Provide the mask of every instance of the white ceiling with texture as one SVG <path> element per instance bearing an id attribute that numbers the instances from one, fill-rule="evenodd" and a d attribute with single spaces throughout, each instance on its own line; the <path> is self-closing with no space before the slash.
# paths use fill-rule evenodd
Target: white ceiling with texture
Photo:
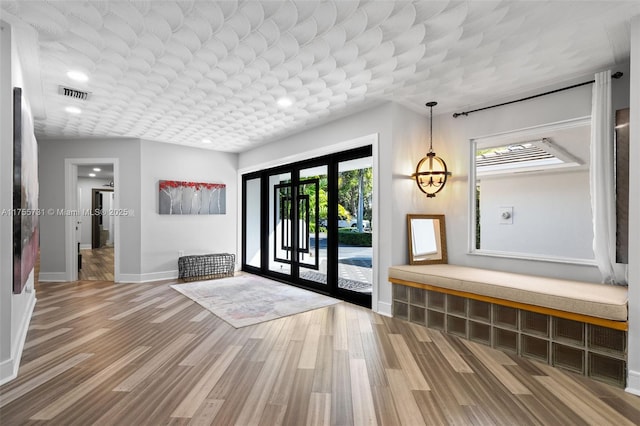
<path id="1" fill-rule="evenodd" d="M 2 13 L 27 23 L 37 31 L 46 117 L 36 120 L 36 135 L 76 137 L 128 136 L 239 153 L 278 137 L 383 101 L 394 101 L 426 114 L 425 102 L 436 100 L 440 111 L 451 111 L 509 96 L 610 66 L 629 57 L 629 19 L 640 13 L 640 1 L 284 1 L 35 1 L 1 0 Z M 69 99 L 57 93 L 60 84 L 92 92 L 87 101 Z M 90 76 L 87 83 L 71 82 L 66 75 L 67 70 L 82 70 Z M 277 100 L 286 95 L 294 101 L 290 108 L 278 107 Z M 64 110 L 69 104 L 81 108 L 82 113 L 74 116 Z M 213 142 L 203 146 L 202 139 Z"/>

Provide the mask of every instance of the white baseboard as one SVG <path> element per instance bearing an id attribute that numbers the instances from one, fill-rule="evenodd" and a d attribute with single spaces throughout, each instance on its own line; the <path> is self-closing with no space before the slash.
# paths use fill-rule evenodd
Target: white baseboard
<path id="1" fill-rule="evenodd" d="M 39 274 L 38 279 L 39 282 L 64 282 L 68 281 L 65 273 L 63 272 L 42 272 L 42 270 Z"/>
<path id="2" fill-rule="evenodd" d="M 141 283 L 157 281 L 171 279 L 178 279 L 178 270 L 169 271 L 140 274 L 120 274 L 119 279 L 117 282 L 122 283 Z"/>
<path id="3" fill-rule="evenodd" d="M 88 243 L 90 244 L 81 244 L 80 247 L 81 250 L 88 249 L 92 249 L 92 244 Z"/>
<path id="4" fill-rule="evenodd" d="M 628 373 L 627 387 L 626 387 L 625 391 L 632 394 L 640 396 L 640 372 L 631 370 L 629 370 Z"/>
<path id="5" fill-rule="evenodd" d="M 12 349 L 11 358 L 0 362 L 0 386 L 12 380 L 17 377 L 19 366 L 30 322 L 36 302 L 35 292 L 30 292 L 30 298 L 26 313 L 23 317 L 20 325 L 17 331 L 17 343 Z"/>
<path id="6" fill-rule="evenodd" d="M 381 315 L 387 316 L 388 317 L 392 317 L 392 306 L 391 304 L 386 302 L 378 301 L 377 311 L 376 312 Z"/>

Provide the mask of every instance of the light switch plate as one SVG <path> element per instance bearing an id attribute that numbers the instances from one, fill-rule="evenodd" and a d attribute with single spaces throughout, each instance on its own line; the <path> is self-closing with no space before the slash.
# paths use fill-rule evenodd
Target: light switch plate
<path id="1" fill-rule="evenodd" d="M 502 224 L 513 224 L 513 207 L 500 207 L 499 210 L 499 223 Z"/>

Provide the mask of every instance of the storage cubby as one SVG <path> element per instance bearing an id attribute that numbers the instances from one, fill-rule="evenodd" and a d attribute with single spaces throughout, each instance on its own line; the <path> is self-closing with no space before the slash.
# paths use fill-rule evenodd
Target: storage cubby
<path id="1" fill-rule="evenodd" d="M 624 360 L 606 356 L 596 353 L 589 353 L 589 376 L 593 378 L 619 386 L 624 386 L 626 378 L 626 363 Z"/>
<path id="2" fill-rule="evenodd" d="M 521 325 L 520 329 L 524 332 L 538 335 L 546 337 L 550 336 L 549 335 L 549 321 L 550 317 L 546 315 L 528 311 L 521 311 L 520 313 Z"/>
<path id="3" fill-rule="evenodd" d="M 494 328 L 494 347 L 498 349 L 506 350 L 512 352 L 518 352 L 518 336 L 517 332 L 509 330 L 497 328 Z"/>
<path id="4" fill-rule="evenodd" d="M 592 349 L 612 352 L 621 354 L 626 352 L 626 333 L 622 331 L 616 330 L 590 324 L 589 331 L 588 347 Z"/>
<path id="5" fill-rule="evenodd" d="M 404 320 L 408 320 L 409 318 L 409 312 L 408 310 L 409 304 L 398 301 L 394 301 L 393 308 L 393 313 L 394 317 Z"/>
<path id="6" fill-rule="evenodd" d="M 451 315 L 447 315 L 447 326 L 446 328 L 447 332 L 466 338 L 467 334 L 466 335 L 467 319 L 456 316 Z"/>
<path id="7" fill-rule="evenodd" d="M 562 368 L 582 374 L 585 372 L 585 351 L 580 349 L 553 342 L 552 361 L 552 365 L 556 367 Z"/>
<path id="8" fill-rule="evenodd" d="M 393 284 L 393 311 L 395 317 L 442 331 L 505 351 L 544 362 L 556 367 L 578 373 L 611 384 L 624 387 L 626 383 L 627 332 L 530 311 L 428 290 Z"/>
<path id="9" fill-rule="evenodd" d="M 543 361 L 547 364 L 549 361 L 549 344 L 548 340 L 543 339 L 523 334 L 521 337 L 521 355 Z"/>
<path id="10" fill-rule="evenodd" d="M 461 315 L 466 315 L 466 303 L 467 299 L 465 298 L 452 295 L 447 295 L 446 299 L 447 301 L 447 312 L 449 313 Z"/>
<path id="11" fill-rule="evenodd" d="M 487 302 L 480 301 L 469 299 L 468 302 L 469 318 L 489 322 L 491 321 L 491 304 Z"/>
<path id="12" fill-rule="evenodd" d="M 434 329 L 443 330 L 445 329 L 445 314 L 441 312 L 431 310 L 427 310 L 427 326 Z"/>
<path id="13" fill-rule="evenodd" d="M 555 318 L 553 322 L 553 336 L 554 340 L 581 346 L 584 346 L 585 340 L 585 324 L 580 322 L 561 318 Z"/>
<path id="14" fill-rule="evenodd" d="M 444 311 L 445 307 L 445 294 L 432 291 L 428 291 L 428 307 L 434 309 L 438 309 Z"/>
<path id="15" fill-rule="evenodd" d="M 414 323 L 422 325 L 426 325 L 425 311 L 424 307 L 420 307 L 412 305 L 410 305 L 409 308 L 409 320 Z"/>
<path id="16" fill-rule="evenodd" d="M 410 288 L 409 293 L 410 300 L 410 304 L 416 306 L 425 307 L 426 305 L 426 291 L 422 289 L 414 288 Z"/>
<path id="17" fill-rule="evenodd" d="M 494 324 L 498 325 L 502 327 L 506 327 L 514 329 L 518 329 L 518 309 L 494 304 L 493 307 L 494 320 Z"/>
<path id="18" fill-rule="evenodd" d="M 476 342 L 483 343 L 487 345 L 491 345 L 491 325 L 473 321 L 469 321 L 469 339 Z"/>
<path id="19" fill-rule="evenodd" d="M 393 285 L 393 300 L 398 301 L 400 301 L 408 303 L 409 291 L 409 287 L 398 285 Z"/>

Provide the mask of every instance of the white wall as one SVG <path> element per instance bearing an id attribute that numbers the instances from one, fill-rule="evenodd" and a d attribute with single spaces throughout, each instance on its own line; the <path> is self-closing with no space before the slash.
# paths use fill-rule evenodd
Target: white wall
<path id="1" fill-rule="evenodd" d="M 237 233 L 238 214 L 237 205 L 237 171 L 238 155 L 142 140 L 141 145 L 141 179 L 140 183 L 141 203 L 141 281 L 177 277 L 177 266 L 178 252 L 183 250 L 185 254 L 222 253 L 234 253 L 238 262 Z M 158 215 L 158 184 L 159 180 L 177 180 L 226 184 L 226 215 Z"/>
<path id="2" fill-rule="evenodd" d="M 105 189 L 105 184 L 109 184 L 110 180 L 78 177 L 78 186 L 80 193 L 79 208 L 83 211 L 89 211 L 92 207 L 92 189 Z M 81 233 L 80 238 L 81 248 L 83 249 L 87 248 L 90 249 L 92 244 L 92 217 L 87 215 L 81 215 L 78 219 L 81 223 L 80 227 Z M 104 202 L 104 209 L 107 210 L 111 209 L 105 195 Z M 109 218 L 108 216 L 104 218 L 105 229 L 108 229 Z M 112 238 L 112 233 L 110 233 L 110 238 Z"/>
<path id="3" fill-rule="evenodd" d="M 121 242 L 121 251 L 116 251 L 115 256 L 119 258 L 122 281 L 135 280 L 140 274 L 141 255 L 140 173 L 140 143 L 139 139 L 113 138 L 98 139 L 48 139 L 40 141 L 40 208 L 65 209 L 65 159 L 92 158 L 90 159 L 115 158 L 119 161 L 119 178 L 120 188 L 115 188 L 119 209 L 127 209 L 133 214 L 119 217 Z M 41 281 L 65 279 L 66 260 L 65 255 L 65 217 L 61 215 L 46 215 L 41 218 L 41 267 L 40 271 Z"/>
<path id="4" fill-rule="evenodd" d="M 32 271 L 25 288 L 21 294 L 17 295 L 12 292 L 13 271 L 12 220 L 11 215 L 0 215 L 0 385 L 16 376 L 29 323 L 35 302 L 34 281 L 34 272 Z M 24 81 L 17 43 L 17 31 L 4 21 L 0 21 L 0 210 L 12 210 L 13 204 L 13 86 L 23 87 L 24 114 L 31 114 L 29 98 L 34 96 L 33 91 Z M 24 121 L 28 118 L 23 116 Z"/>
<path id="5" fill-rule="evenodd" d="M 640 396 L 640 166 L 640 114 L 640 16 L 636 16 L 631 22 L 631 64 L 630 77 L 631 81 L 630 94 L 630 150 L 629 221 L 629 267 L 628 272 L 629 292 L 628 296 L 629 304 L 628 374 L 627 390 Z"/>
<path id="6" fill-rule="evenodd" d="M 483 178 L 481 182 L 480 199 L 481 249 L 488 250 L 580 259 L 593 259 L 594 255 L 592 250 L 593 230 L 589 186 L 589 170 L 561 171 L 530 174 L 504 174 Z M 500 213 L 502 207 L 513 207 L 511 224 L 502 223 Z"/>

